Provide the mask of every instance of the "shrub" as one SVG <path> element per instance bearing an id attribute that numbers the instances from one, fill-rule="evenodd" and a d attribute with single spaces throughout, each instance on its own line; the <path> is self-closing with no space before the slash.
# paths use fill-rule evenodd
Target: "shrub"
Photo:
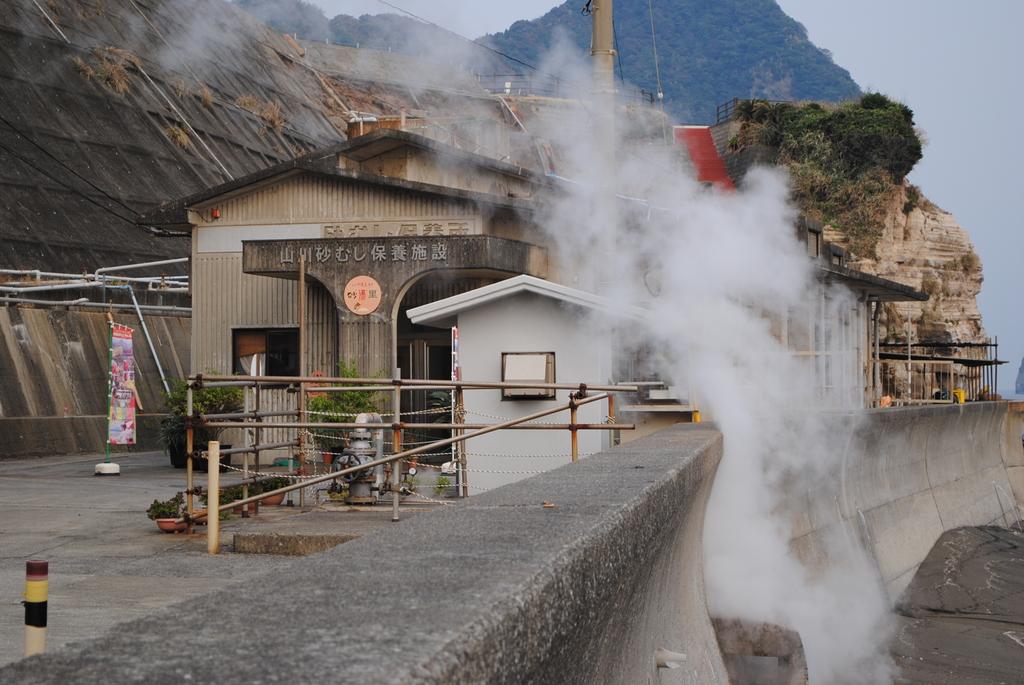
<path id="1" fill-rule="evenodd" d="M 204 84 L 202 84 L 199 92 L 199 96 L 202 103 L 205 107 L 211 107 L 213 103 L 213 94 L 210 88 Z"/>
<path id="2" fill-rule="evenodd" d="M 160 440 L 170 451 L 175 444 L 184 449 L 186 425 L 188 381 L 180 379 L 170 379 L 171 390 L 166 395 L 166 404 L 169 414 L 161 423 Z M 242 389 L 235 387 L 201 388 L 193 392 L 193 411 L 200 414 L 233 413 L 241 410 L 243 406 L 243 398 Z M 218 438 L 224 429 L 195 428 L 194 445 L 203 445 Z"/>
<path id="3" fill-rule="evenodd" d="M 162 501 L 156 500 L 151 504 L 147 510 L 147 516 L 152 520 L 163 518 L 178 518 L 184 513 L 184 496 L 182 492 L 178 492 L 175 496 L 168 500 Z"/>
<path id="4" fill-rule="evenodd" d="M 439 496 L 443 495 L 452 484 L 451 479 L 447 476 L 441 475 L 437 477 L 434 487 L 435 494 Z"/>
<path id="5" fill-rule="evenodd" d="M 905 177 L 922 157 L 922 143 L 913 127 L 913 110 L 878 93 L 868 93 L 859 101 L 832 106 L 810 103 L 801 105 L 755 101 L 737 107 L 737 119 L 744 122 L 738 137 L 740 144 L 760 143 L 777 148 L 779 161 L 789 168 L 793 182 L 794 198 L 805 213 L 842 231 L 850 249 L 859 256 L 873 257 L 884 219 L 895 201 Z M 910 212 L 922 199 L 916 189 L 911 189 L 903 211 Z"/>
<path id="6" fill-rule="evenodd" d="M 920 289 L 931 297 L 933 298 L 942 292 L 942 285 L 939 280 L 932 274 L 928 273 L 923 276 Z"/>
<path id="7" fill-rule="evenodd" d="M 168 125 L 164 130 L 169 139 L 178 147 L 184 150 L 191 149 L 192 143 L 188 134 L 182 127 L 175 125 Z"/>
<path id="8" fill-rule="evenodd" d="M 306 406 L 308 412 L 312 414 L 315 421 L 331 423 L 348 423 L 353 421 L 359 413 L 377 412 L 381 394 L 373 391 L 352 391 L 339 393 L 313 392 L 309 393 Z M 338 364 L 338 376 L 342 378 L 360 378 L 355 361 L 340 360 Z M 331 429 L 323 429 L 319 435 L 327 436 L 323 444 L 333 443 L 342 439 L 347 431 Z"/>
<path id="9" fill-rule="evenodd" d="M 966 273 L 971 273 L 980 268 L 980 260 L 977 254 L 973 250 L 960 255 L 960 265 L 962 270 Z"/>
<path id="10" fill-rule="evenodd" d="M 906 196 L 907 198 L 903 206 L 903 214 L 910 214 L 919 204 L 921 197 L 919 189 L 913 185 L 908 185 L 906 192 Z"/>

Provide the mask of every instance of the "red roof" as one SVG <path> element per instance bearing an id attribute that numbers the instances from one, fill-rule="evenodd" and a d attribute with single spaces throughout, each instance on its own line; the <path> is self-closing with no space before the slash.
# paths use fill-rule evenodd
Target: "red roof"
<path id="1" fill-rule="evenodd" d="M 710 127 L 704 126 L 676 126 L 674 130 L 675 140 L 677 144 L 685 145 L 697 174 L 698 181 L 712 183 L 716 188 L 732 191 L 736 189 L 734 184 L 728 173 L 724 162 L 712 138 Z"/>

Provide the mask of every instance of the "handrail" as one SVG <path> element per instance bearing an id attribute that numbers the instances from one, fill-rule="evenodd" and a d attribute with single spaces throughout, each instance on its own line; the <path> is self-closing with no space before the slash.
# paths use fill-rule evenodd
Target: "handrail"
<path id="1" fill-rule="evenodd" d="M 270 497 L 290 492 L 364 471 L 424 453 L 435 451 L 440 448 L 551 415 L 562 411 L 573 410 L 577 407 L 597 401 L 608 399 L 609 393 L 600 394 L 573 400 L 567 404 L 533 413 L 529 415 L 453 437 L 444 439 L 364 463 L 319 476 L 312 477 L 283 487 L 224 504 L 214 504 L 211 496 L 210 504 L 205 512 L 198 512 L 190 517 L 182 517 L 176 520 L 177 524 L 207 518 L 212 508 L 218 513 L 237 507 L 257 502 Z M 362 424 L 361 427 L 367 428 L 369 424 Z M 395 492 L 393 496 L 397 497 L 399 493 Z"/>
<path id="2" fill-rule="evenodd" d="M 201 389 L 207 387 L 253 387 L 258 385 L 275 384 L 333 383 L 342 386 L 378 386 L 390 390 L 397 386 L 407 386 L 411 389 L 420 390 L 424 386 L 463 389 L 520 389 L 591 390 L 601 392 L 638 392 L 640 384 L 627 385 L 548 383 L 487 382 L 479 381 L 454 381 L 419 379 L 356 378 L 320 376 L 227 376 L 198 374 L 190 378 L 192 389 Z M 326 391 L 333 388 L 313 386 L 305 389 L 306 393 Z M 353 387 L 352 390 L 364 390 L 367 388 Z"/>

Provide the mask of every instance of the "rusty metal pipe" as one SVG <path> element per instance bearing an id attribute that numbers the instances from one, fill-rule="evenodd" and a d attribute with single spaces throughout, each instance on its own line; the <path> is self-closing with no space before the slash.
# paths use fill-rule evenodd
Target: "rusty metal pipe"
<path id="1" fill-rule="evenodd" d="M 189 535 L 193 533 L 193 528 L 192 517 L 194 509 L 194 466 L 193 462 L 194 442 L 194 429 L 191 421 L 188 421 L 186 431 L 186 508 L 187 524 L 186 531 Z M 186 396 L 186 404 L 187 416 L 191 417 L 193 410 L 193 391 L 191 386 L 187 389 Z"/>
<path id="2" fill-rule="evenodd" d="M 633 430 L 636 424 L 575 423 L 511 425 L 508 430 L 570 430 L 574 427 L 579 430 Z M 384 423 L 384 427 L 398 428 L 402 430 L 426 430 L 435 429 L 439 430 L 474 429 L 481 429 L 500 424 L 477 423 L 471 424 L 435 423 L 420 423 L 412 424 L 408 423 L 390 424 Z M 367 425 L 352 423 L 327 423 L 299 422 L 297 423 L 267 423 L 261 424 L 262 428 L 292 429 L 309 428 L 338 429 L 356 429 Z M 225 422 L 216 422 L 204 424 L 208 428 L 247 428 L 248 424 Z"/>
<path id="3" fill-rule="evenodd" d="M 255 412 L 257 411 L 217 414 L 199 414 L 198 419 L 203 422 L 222 420 L 233 420 L 250 419 L 255 420 L 259 418 L 289 416 L 296 416 L 301 412 L 293 411 L 263 412 Z"/>
<path id="4" fill-rule="evenodd" d="M 297 441 L 286 442 L 264 445 L 255 445 L 248 447 L 233 448 L 220 451 L 221 456 L 250 453 L 256 453 L 262 451 L 266 451 L 274 449 L 279 449 L 289 447 L 294 447 L 298 445 Z"/>
<path id="5" fill-rule="evenodd" d="M 400 510 L 401 470 L 401 461 L 392 462 L 392 522 L 399 522 Z M 392 447 L 394 453 L 400 453 L 403 437 L 403 431 L 399 423 L 393 426 Z M 392 406 L 393 413 L 396 418 L 401 418 L 401 385 L 395 385 L 393 393 Z M 394 368 L 394 380 L 401 382 L 400 368 Z"/>
<path id="6" fill-rule="evenodd" d="M 521 383 L 474 381 L 453 381 L 414 379 L 396 379 L 389 382 L 378 378 L 358 378 L 298 376 L 210 376 L 199 375 L 192 378 L 192 382 L 199 382 L 204 387 L 251 386 L 258 384 L 294 385 L 304 383 L 333 384 L 306 388 L 306 392 L 317 392 L 333 386 L 370 386 L 390 390 L 397 386 L 421 391 L 426 386 L 444 389 L 460 387 L 467 390 L 478 389 L 535 389 L 576 390 L 580 388 L 580 383 Z M 601 392 L 637 392 L 640 384 L 620 385 L 585 385 L 590 390 Z M 366 388 L 352 387 L 353 392 Z"/>
<path id="7" fill-rule="evenodd" d="M 570 404 L 570 427 L 569 429 L 571 437 L 571 462 L 577 462 L 579 457 L 578 428 L 577 423 L 577 405 L 574 399 Z"/>

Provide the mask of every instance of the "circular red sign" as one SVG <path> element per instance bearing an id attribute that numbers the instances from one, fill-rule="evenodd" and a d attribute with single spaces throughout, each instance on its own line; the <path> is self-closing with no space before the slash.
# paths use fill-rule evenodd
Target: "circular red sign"
<path id="1" fill-rule="evenodd" d="M 344 291 L 344 298 L 345 304 L 349 310 L 358 315 L 367 315 L 376 311 L 381 302 L 382 295 L 380 285 L 373 277 L 363 275 L 352 278 L 346 285 Z"/>

